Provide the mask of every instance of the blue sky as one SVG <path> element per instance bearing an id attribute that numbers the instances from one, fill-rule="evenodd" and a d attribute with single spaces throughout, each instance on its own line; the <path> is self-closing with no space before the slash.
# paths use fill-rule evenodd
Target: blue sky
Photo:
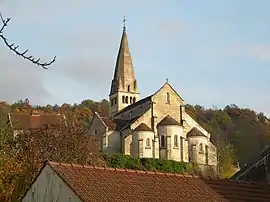
<path id="1" fill-rule="evenodd" d="M 47 59 L 57 55 L 57 61 L 47 72 L 17 57 L 0 42 L 0 51 L 4 59 L 0 63 L 1 72 L 0 77 L 0 100 L 11 102 L 20 99 L 28 98 L 34 104 L 58 104 L 79 102 L 84 99 L 100 100 L 108 97 L 109 91 L 122 31 L 122 21 L 125 14 L 127 21 L 127 29 L 129 45 L 142 98 L 153 93 L 168 79 L 171 84 L 185 100 L 186 103 L 202 105 L 206 107 L 223 107 L 228 104 L 233 104 L 254 109 L 270 115 L 270 79 L 270 15 L 269 11 L 270 1 L 264 0 L 253 1 L 249 0 L 174 0 L 164 1 L 158 0 L 138 1 L 66 0 L 48 0 L 44 1 L 30 0 L 1 0 L 0 4 L 3 15 L 13 18 L 5 33 L 9 40 L 18 43 L 22 49 L 27 48 L 32 55 Z"/>

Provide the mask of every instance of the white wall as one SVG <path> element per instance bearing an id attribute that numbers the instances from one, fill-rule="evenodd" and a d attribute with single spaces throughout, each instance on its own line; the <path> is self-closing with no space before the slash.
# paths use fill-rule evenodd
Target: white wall
<path id="1" fill-rule="evenodd" d="M 120 133 L 119 131 L 109 131 L 104 135 L 102 145 L 102 151 L 106 153 L 119 153 L 121 148 L 121 144 Z M 104 139 L 105 137 L 105 141 Z"/>
<path id="2" fill-rule="evenodd" d="M 76 202 L 82 202 L 69 187 L 52 169 L 49 165 L 46 165 L 32 186 L 29 190 L 26 195 L 22 200 L 22 202 L 71 202 L 69 201 Z"/>
<path id="3" fill-rule="evenodd" d="M 206 164 L 206 155 L 205 146 L 208 146 L 209 148 L 209 142 L 207 137 L 201 136 L 193 136 L 188 138 L 189 146 L 189 154 L 191 158 L 192 162 L 200 164 Z M 192 151 L 192 146 L 195 145 L 195 147 L 196 151 Z M 193 153 L 196 152 L 196 154 L 194 154 L 195 159 L 192 159 L 192 155 L 191 154 Z M 200 144 L 202 144 L 202 151 L 200 151 Z M 209 152 L 209 150 L 207 151 Z M 209 153 L 208 154 L 209 157 Z"/>
<path id="4" fill-rule="evenodd" d="M 165 135 L 165 143 L 166 147 L 164 148 L 161 147 L 161 144 L 160 147 L 160 158 L 165 159 L 173 160 L 178 161 L 183 161 L 185 158 L 185 154 L 187 149 L 185 142 L 186 136 L 183 132 L 183 128 L 180 126 L 174 125 L 170 125 L 172 126 L 158 126 L 158 130 L 159 142 L 161 142 L 161 136 L 164 135 Z M 178 147 L 175 147 L 174 144 L 174 136 L 177 135 L 178 145 Z M 183 139 L 183 144 L 181 148 L 181 146 L 180 137 L 184 138 Z M 180 158 L 184 157 L 183 158 L 183 159 Z"/>
<path id="5" fill-rule="evenodd" d="M 137 157 L 148 158 L 152 158 L 153 156 L 153 147 L 154 133 L 151 131 L 134 131 L 132 137 L 132 156 Z M 147 147 L 146 142 L 148 137 L 150 140 L 150 147 Z"/>

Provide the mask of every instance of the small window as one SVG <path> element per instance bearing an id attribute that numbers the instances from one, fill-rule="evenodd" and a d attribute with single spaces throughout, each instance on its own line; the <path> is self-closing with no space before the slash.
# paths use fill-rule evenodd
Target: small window
<path id="1" fill-rule="evenodd" d="M 131 102 L 131 105 L 133 100 L 131 96 L 130 98 L 130 104 Z"/>
<path id="2" fill-rule="evenodd" d="M 199 152 L 203 152 L 203 144 L 201 142 L 199 145 Z"/>
<path id="3" fill-rule="evenodd" d="M 98 133 L 97 129 L 95 129 L 95 135 L 99 134 Z"/>
<path id="4" fill-rule="evenodd" d="M 117 104 L 117 98 L 118 97 L 114 98 L 114 104 Z"/>
<path id="5" fill-rule="evenodd" d="M 115 105 L 114 104 L 114 99 L 111 99 L 111 106 Z"/>
<path id="6" fill-rule="evenodd" d="M 134 89 L 135 91 L 137 87 L 137 83 L 135 79 L 134 84 Z"/>
<path id="7" fill-rule="evenodd" d="M 125 103 L 129 104 L 128 103 L 128 96 L 126 96 L 125 99 Z"/>
<path id="8" fill-rule="evenodd" d="M 103 145 L 106 146 L 107 145 L 106 136 L 105 134 L 103 137 Z"/>
<path id="9" fill-rule="evenodd" d="M 130 85 L 128 85 L 128 92 L 130 92 Z"/>
<path id="10" fill-rule="evenodd" d="M 122 103 L 125 103 L 125 96 L 122 96 Z"/>
<path id="11" fill-rule="evenodd" d="M 166 103 L 169 104 L 170 104 L 170 94 L 168 92 L 166 95 Z"/>
<path id="12" fill-rule="evenodd" d="M 146 141 L 146 146 L 147 148 L 151 148 L 151 145 L 150 138 L 147 138 Z"/>
<path id="13" fill-rule="evenodd" d="M 137 102 L 136 101 L 136 98 L 134 96 L 133 98 L 133 103 Z"/>
<path id="14" fill-rule="evenodd" d="M 163 149 L 165 146 L 165 136 L 163 135 L 161 135 L 160 140 L 160 145 Z"/>
<path id="15" fill-rule="evenodd" d="M 174 147 L 178 147 L 178 135 L 174 135 Z"/>

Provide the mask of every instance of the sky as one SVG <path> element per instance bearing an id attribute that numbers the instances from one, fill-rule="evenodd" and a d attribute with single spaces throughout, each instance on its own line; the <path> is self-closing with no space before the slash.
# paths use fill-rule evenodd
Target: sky
<path id="1" fill-rule="evenodd" d="M 270 116 L 270 14 L 269 10 L 270 1 L 266 0 L 166 0 L 149 0 L 145 1 L 117 0 L 112 1 L 104 0 L 48 0 L 44 1 L 32 0 L 0 0 L 0 8 L 3 16 L 13 18 L 4 32 L 9 41 L 20 45 L 20 50 L 29 49 L 29 53 L 35 57 L 41 57 L 42 61 L 49 60 L 56 55 L 56 61 L 47 71 L 20 58 L 12 52 L 0 41 L 0 100 L 11 103 L 21 99 L 28 98 L 33 105 L 42 104 L 80 103 L 83 99 L 101 100 L 108 97 L 123 26 L 123 16 L 126 16 L 126 22 L 129 44 L 141 97 L 147 96 L 155 92 L 164 84 L 167 77 L 169 82 L 184 99 L 186 104 L 198 104 L 207 108 L 218 107 L 222 108 L 229 104 L 235 104 L 241 107 L 247 107 Z"/>

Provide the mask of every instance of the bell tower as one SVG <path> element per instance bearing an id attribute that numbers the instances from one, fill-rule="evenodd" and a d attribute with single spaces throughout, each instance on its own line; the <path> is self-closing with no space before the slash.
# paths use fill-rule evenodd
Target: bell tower
<path id="1" fill-rule="evenodd" d="M 111 84 L 111 88 L 109 96 L 110 100 L 110 117 L 112 117 L 121 110 L 129 105 L 134 103 L 138 101 L 140 96 L 138 88 L 137 81 L 135 77 L 134 71 L 131 54 L 129 49 L 125 23 L 126 21 L 124 16 L 124 23 L 122 35 L 119 49 L 116 61 L 115 69 L 113 79 Z"/>

